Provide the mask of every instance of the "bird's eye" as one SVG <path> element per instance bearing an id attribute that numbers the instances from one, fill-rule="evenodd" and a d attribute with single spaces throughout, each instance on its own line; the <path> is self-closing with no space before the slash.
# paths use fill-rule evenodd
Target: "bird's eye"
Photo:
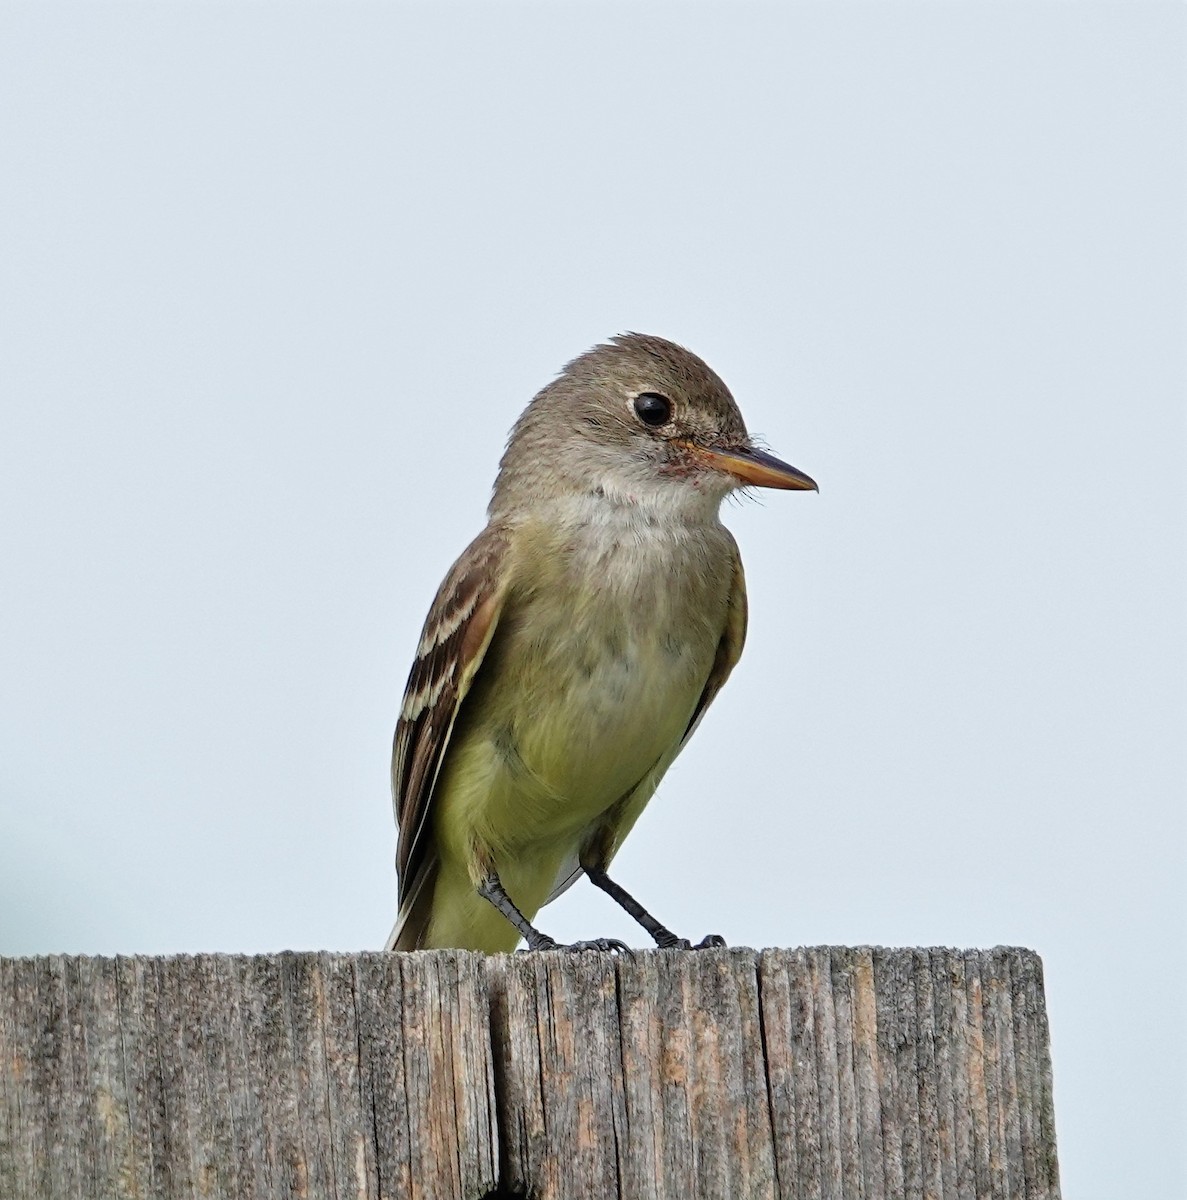
<path id="1" fill-rule="evenodd" d="M 652 392 L 643 392 L 634 399 L 634 409 L 641 421 L 648 426 L 655 428 L 665 425 L 672 417 L 672 405 L 670 400 L 662 395 Z"/>

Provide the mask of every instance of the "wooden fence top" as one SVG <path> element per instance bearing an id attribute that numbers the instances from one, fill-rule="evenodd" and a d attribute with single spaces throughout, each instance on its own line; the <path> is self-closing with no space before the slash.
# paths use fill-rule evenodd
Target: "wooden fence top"
<path id="1" fill-rule="evenodd" d="M 1059 1197 L 1048 1039 L 1040 960 L 1031 950 L 820 948 L 792 950 L 647 951 L 631 957 L 556 953 L 489 957 L 462 952 L 0 959 L 0 1197 L 27 1200 L 211 1197 L 460 1198 L 724 1198 Z"/>

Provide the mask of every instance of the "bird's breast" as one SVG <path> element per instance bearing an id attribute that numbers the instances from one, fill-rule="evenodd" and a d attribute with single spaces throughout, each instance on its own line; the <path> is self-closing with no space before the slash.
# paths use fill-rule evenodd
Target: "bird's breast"
<path id="1" fill-rule="evenodd" d="M 685 536 L 643 528 L 626 537 L 572 532 L 516 566 L 516 580 L 475 687 L 462 738 L 487 743 L 486 759 L 495 767 L 487 802 L 497 807 L 512 802 L 521 814 L 536 811 L 542 824 L 561 820 L 579 829 L 634 788 L 682 738 L 710 672 L 725 623 L 732 575 L 731 543 L 726 538 Z"/>

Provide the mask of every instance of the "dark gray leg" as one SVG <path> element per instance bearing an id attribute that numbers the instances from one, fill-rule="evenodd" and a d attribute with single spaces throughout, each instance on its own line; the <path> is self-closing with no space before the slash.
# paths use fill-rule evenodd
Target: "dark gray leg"
<path id="1" fill-rule="evenodd" d="M 646 930 L 660 948 L 701 949 L 725 946 L 724 939 L 717 935 L 708 935 L 694 946 L 686 939 L 680 938 L 655 918 L 623 888 L 608 877 L 604 870 L 586 866 L 585 872 L 591 883 L 608 894 L 621 907 Z"/>
<path id="2" fill-rule="evenodd" d="M 478 887 L 479 894 L 496 908 L 517 930 L 524 938 L 530 951 L 558 949 L 558 943 L 534 927 L 522 914 L 507 894 L 497 875 L 493 871 Z"/>
<path id="3" fill-rule="evenodd" d="M 540 931 L 527 920 L 508 895 L 497 875 L 492 871 L 478 887 L 479 894 L 490 903 L 512 924 L 525 940 L 529 951 L 538 951 L 562 949 L 576 952 L 588 950 L 630 952 L 629 947 L 615 939 L 596 939 L 562 946 L 553 939 Z"/>

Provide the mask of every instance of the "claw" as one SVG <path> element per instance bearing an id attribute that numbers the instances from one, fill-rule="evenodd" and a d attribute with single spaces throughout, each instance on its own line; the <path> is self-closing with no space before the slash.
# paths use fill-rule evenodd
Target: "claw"
<path id="1" fill-rule="evenodd" d="M 633 957 L 633 950 L 626 944 L 618 939 L 602 938 L 576 942 L 562 947 L 566 951 L 578 953 L 588 951 L 616 953 L 623 954 L 629 957 Z"/>
<path id="2" fill-rule="evenodd" d="M 706 936 L 692 948 L 696 950 L 726 947 L 725 939 L 719 935 L 712 934 Z"/>
<path id="3" fill-rule="evenodd" d="M 580 941 L 569 944 L 561 944 L 546 935 L 541 935 L 526 946 L 519 949 L 517 953 L 531 953 L 545 951 L 560 951 L 574 953 L 593 952 L 622 954 L 633 958 L 634 950 L 619 939 L 601 938 Z"/>

